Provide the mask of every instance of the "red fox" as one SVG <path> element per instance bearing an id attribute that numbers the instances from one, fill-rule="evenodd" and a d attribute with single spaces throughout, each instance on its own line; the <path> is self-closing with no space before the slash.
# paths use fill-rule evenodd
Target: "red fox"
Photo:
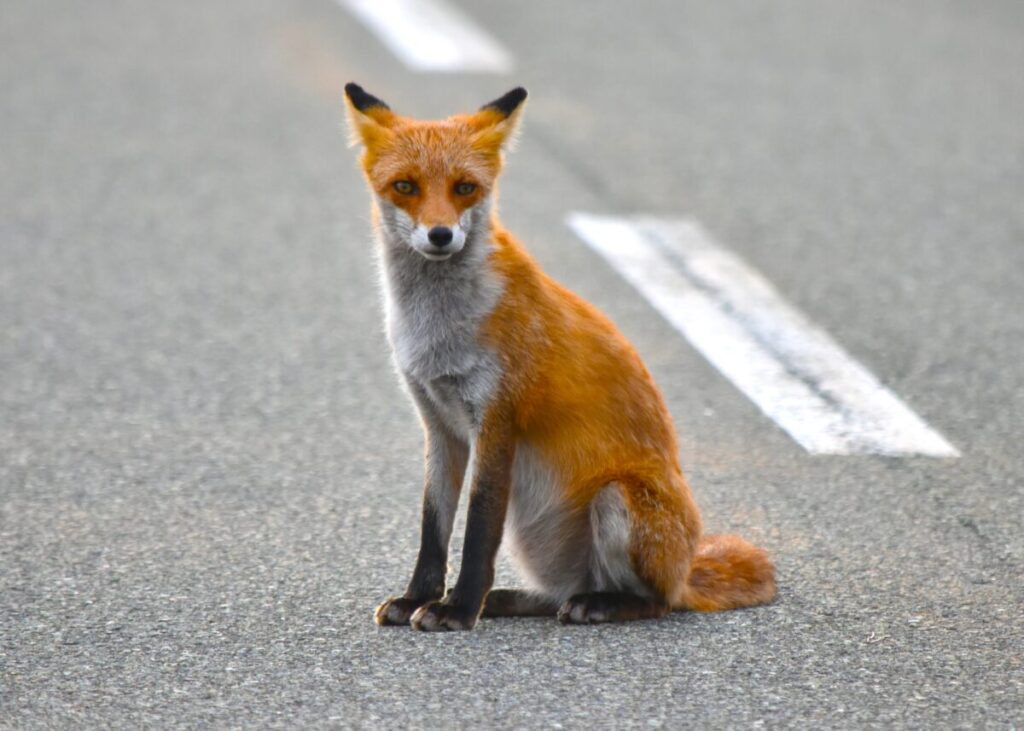
<path id="1" fill-rule="evenodd" d="M 503 164 L 503 150 L 513 137 L 528 93 L 519 87 L 476 111 L 439 121 L 421 121 L 397 115 L 383 102 L 352 82 L 345 87 L 352 145 L 362 145 L 361 165 L 372 193 L 374 223 L 382 259 L 387 333 L 397 368 L 422 420 L 427 444 L 420 550 L 408 589 L 377 607 L 375 622 L 430 631 L 472 629 L 480 616 L 557 616 L 561 622 L 582 624 L 660 617 L 675 609 L 713 611 L 768 603 L 775 595 L 774 567 L 766 552 L 735 536 L 703 536 L 699 512 L 681 471 L 673 424 L 659 391 L 634 348 L 598 310 L 551 279 L 500 223 L 495 211 L 496 181 Z M 467 474 L 470 494 L 462 564 L 456 585 L 445 594 L 448 545 L 460 492 Z M 530 590 L 492 589 L 496 552 L 505 539 Z"/>

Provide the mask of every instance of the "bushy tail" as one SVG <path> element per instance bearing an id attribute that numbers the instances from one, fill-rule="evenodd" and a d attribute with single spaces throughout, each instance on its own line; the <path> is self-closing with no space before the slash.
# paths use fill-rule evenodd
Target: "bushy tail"
<path id="1" fill-rule="evenodd" d="M 773 563 L 765 551 L 734 535 L 705 535 L 700 540 L 692 565 L 686 589 L 683 594 L 680 608 L 698 611 L 714 611 L 752 606 L 767 603 L 774 598 L 776 591 Z"/>

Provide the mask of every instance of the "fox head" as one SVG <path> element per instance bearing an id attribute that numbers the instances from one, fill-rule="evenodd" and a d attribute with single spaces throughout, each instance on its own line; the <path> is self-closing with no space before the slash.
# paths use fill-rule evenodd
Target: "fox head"
<path id="1" fill-rule="evenodd" d="M 376 201 L 380 223 L 389 239 L 406 245 L 428 260 L 443 261 L 460 252 L 472 238 L 477 222 L 486 222 L 492 193 L 502 165 L 502 151 L 513 138 L 527 93 L 521 86 L 485 105 L 475 113 L 456 115 L 442 121 L 423 121 L 397 115 L 384 102 L 350 82 L 345 89 L 352 144 L 364 147 L 361 164 Z"/>

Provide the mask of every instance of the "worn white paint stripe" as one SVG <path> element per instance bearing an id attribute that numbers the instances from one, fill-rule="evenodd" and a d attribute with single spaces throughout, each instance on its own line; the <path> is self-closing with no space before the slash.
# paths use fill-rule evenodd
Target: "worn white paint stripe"
<path id="1" fill-rule="evenodd" d="M 822 330 L 782 299 L 771 283 L 733 254 L 716 244 L 695 221 L 636 217 L 626 218 L 574 213 L 567 218 L 570 226 L 587 244 L 599 253 L 716 367 L 808 452 L 819 454 L 858 454 L 958 456 L 957 450 L 913 412 Z"/>
<path id="2" fill-rule="evenodd" d="M 338 0 L 339 4 L 357 17 L 406 65 L 415 71 L 438 72 L 479 72 L 506 73 L 512 70 L 512 56 L 495 40 L 458 9 L 444 0 Z"/>

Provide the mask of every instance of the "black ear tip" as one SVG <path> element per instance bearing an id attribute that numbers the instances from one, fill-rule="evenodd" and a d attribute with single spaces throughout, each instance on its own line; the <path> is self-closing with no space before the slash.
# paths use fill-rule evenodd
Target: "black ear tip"
<path id="1" fill-rule="evenodd" d="M 522 87 L 516 87 L 501 97 L 485 105 L 481 109 L 492 109 L 500 112 L 506 116 L 510 115 L 526 98 L 528 94 L 526 89 Z"/>
<path id="2" fill-rule="evenodd" d="M 388 105 L 376 97 L 368 93 L 360 86 L 353 82 L 348 82 L 344 88 L 346 95 L 357 110 L 364 111 L 373 107 L 381 107 L 385 109 L 389 109 Z"/>

